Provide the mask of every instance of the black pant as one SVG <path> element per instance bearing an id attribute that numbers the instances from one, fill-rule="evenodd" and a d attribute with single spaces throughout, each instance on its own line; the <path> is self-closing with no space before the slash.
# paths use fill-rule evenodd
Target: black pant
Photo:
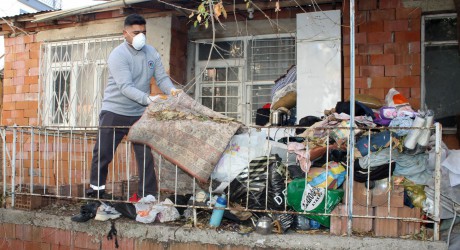
<path id="1" fill-rule="evenodd" d="M 108 166 L 113 159 L 113 154 L 124 136 L 128 134 L 129 128 L 100 128 L 96 142 L 93 151 L 93 155 L 91 167 L 91 171 L 90 184 L 101 189 L 106 182 L 108 171 Z M 133 143 L 134 150 L 138 169 L 139 179 L 138 194 L 141 196 L 145 196 L 149 194 L 156 195 L 157 191 L 157 184 L 152 153 L 150 148 L 146 145 L 142 144 Z M 138 120 L 140 119 L 140 116 L 126 116 L 120 115 L 104 110 L 100 112 L 99 120 L 99 127 L 131 126 Z"/>

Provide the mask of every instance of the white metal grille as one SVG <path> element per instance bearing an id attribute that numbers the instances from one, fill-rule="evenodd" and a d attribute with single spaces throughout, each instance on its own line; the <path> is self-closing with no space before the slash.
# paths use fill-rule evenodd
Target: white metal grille
<path id="1" fill-rule="evenodd" d="M 124 40 L 120 37 L 108 37 L 106 38 L 96 38 L 72 41 L 44 43 L 41 48 L 40 81 L 39 115 L 43 125 L 68 126 L 96 126 L 98 121 L 98 116 L 108 73 L 106 61 L 110 52 Z"/>

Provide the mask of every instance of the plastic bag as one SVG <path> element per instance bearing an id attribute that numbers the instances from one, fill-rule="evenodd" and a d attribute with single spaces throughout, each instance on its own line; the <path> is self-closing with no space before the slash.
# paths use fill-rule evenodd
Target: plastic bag
<path id="1" fill-rule="evenodd" d="M 383 106 L 382 102 L 376 97 L 371 95 L 363 94 L 356 94 L 355 96 L 355 100 L 360 102 L 372 109 L 377 109 Z M 349 98 L 346 100 L 349 101 Z"/>
<path id="2" fill-rule="evenodd" d="M 411 181 L 405 178 L 404 179 L 401 183 L 404 187 L 404 188 L 412 203 L 415 207 L 422 208 L 423 210 L 423 203 L 426 199 L 426 194 L 424 190 L 424 185 L 419 185 L 415 184 Z"/>
<path id="3" fill-rule="evenodd" d="M 346 169 L 340 163 L 334 162 L 329 162 L 328 166 L 329 170 L 327 172 L 325 163 L 322 168 L 311 168 L 311 170 L 307 176 L 309 184 L 314 187 L 320 187 L 325 188 L 327 183 L 328 189 L 336 189 L 341 186 L 345 179 Z M 326 173 L 327 175 L 327 182 L 326 180 Z"/>
<path id="4" fill-rule="evenodd" d="M 342 189 L 334 190 L 326 190 L 325 188 L 313 187 L 311 185 L 307 184 L 305 179 L 295 179 L 289 183 L 287 191 L 287 201 L 289 205 L 299 212 L 324 213 L 329 214 L 342 199 L 344 195 L 344 191 Z M 318 221 L 322 225 L 326 227 L 330 227 L 330 216 L 324 215 L 307 214 L 306 217 Z"/>
<path id="5" fill-rule="evenodd" d="M 211 178 L 222 183 L 213 192 L 221 192 L 241 173 L 251 160 L 264 155 L 265 151 L 266 136 L 265 132 L 252 129 L 247 133 L 243 133 L 238 135 L 234 135 L 228 145 L 221 158 L 214 169 L 211 175 Z"/>
<path id="6" fill-rule="evenodd" d="M 393 88 L 391 88 L 387 94 L 385 98 L 386 106 L 391 107 L 395 107 L 401 105 L 405 105 L 409 103 L 409 102 L 400 92 Z"/>
<path id="7" fill-rule="evenodd" d="M 146 197 L 142 198 L 139 202 L 135 204 L 137 216 L 136 217 L 136 221 L 138 221 L 144 223 L 150 223 L 154 222 L 157 215 L 157 211 L 153 210 L 153 206 L 155 205 L 156 201 L 155 197 L 151 195 L 147 195 Z"/>

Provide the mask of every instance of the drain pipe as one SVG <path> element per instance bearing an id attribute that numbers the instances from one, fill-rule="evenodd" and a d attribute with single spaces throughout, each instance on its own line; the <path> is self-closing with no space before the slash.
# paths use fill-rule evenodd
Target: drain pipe
<path id="1" fill-rule="evenodd" d="M 354 151 L 355 139 L 354 137 L 355 133 L 354 129 L 355 107 L 355 17 L 355 0 L 350 0 L 350 115 L 349 152 L 350 150 L 349 156 L 348 191 L 348 214 L 347 233 L 348 237 L 352 235 L 352 229 L 353 207 L 353 191 L 354 169 Z"/>

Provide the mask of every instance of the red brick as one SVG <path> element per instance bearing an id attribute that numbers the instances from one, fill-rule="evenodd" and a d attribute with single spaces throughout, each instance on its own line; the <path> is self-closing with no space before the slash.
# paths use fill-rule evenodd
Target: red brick
<path id="1" fill-rule="evenodd" d="M 374 222 L 374 230 L 375 236 L 393 237 L 397 237 L 398 235 L 398 224 L 397 220 L 387 219 L 375 219 Z M 383 217 L 397 217 L 397 209 L 390 209 L 390 211 L 389 212 L 387 207 L 376 207 L 374 211 L 376 216 Z"/>
<path id="2" fill-rule="evenodd" d="M 421 20 L 419 19 L 409 19 L 408 22 L 408 27 L 410 31 L 420 31 L 421 29 Z"/>
<path id="3" fill-rule="evenodd" d="M 14 118 L 20 118 L 24 117 L 24 111 L 22 110 L 13 110 L 11 114 L 11 117 Z"/>
<path id="4" fill-rule="evenodd" d="M 384 21 L 384 31 L 408 31 L 409 29 L 409 21 L 407 20 L 387 20 L 389 21 Z"/>
<path id="5" fill-rule="evenodd" d="M 15 102 L 20 101 L 24 101 L 25 99 L 25 94 L 23 93 L 19 94 L 12 94 L 12 101 Z"/>
<path id="6" fill-rule="evenodd" d="M 119 248 L 122 249 L 134 249 L 134 239 L 126 238 L 119 238 L 121 237 L 118 238 L 119 244 Z"/>
<path id="7" fill-rule="evenodd" d="M 344 56 L 350 56 L 350 45 L 344 44 L 342 50 L 343 57 Z"/>
<path id="8" fill-rule="evenodd" d="M 367 33 L 367 40 L 368 44 L 381 44 L 388 43 L 392 42 L 392 33 L 390 32 L 373 32 L 371 33 Z"/>
<path id="9" fill-rule="evenodd" d="M 13 61 L 13 65 L 12 68 L 15 69 L 21 69 L 25 67 L 25 62 L 23 61 L 15 61 L 14 63 Z"/>
<path id="10" fill-rule="evenodd" d="M 409 64 L 410 70 L 410 75 L 415 76 L 420 76 L 421 74 L 421 64 L 411 64 L 410 66 Z"/>
<path id="11" fill-rule="evenodd" d="M 3 93 L 6 94 L 12 94 L 16 93 L 16 87 L 14 86 L 4 86 L 3 89 Z"/>
<path id="12" fill-rule="evenodd" d="M 421 88 L 411 88 L 410 91 L 410 98 L 421 98 Z"/>
<path id="13" fill-rule="evenodd" d="M 16 58 L 14 59 L 18 60 L 25 61 L 29 59 L 29 52 L 27 51 L 25 52 L 17 53 L 15 54 Z"/>
<path id="14" fill-rule="evenodd" d="M 28 35 L 24 36 L 24 43 L 26 43 L 26 44 L 35 42 L 35 39 L 36 35 L 34 34 L 30 35 Z"/>
<path id="15" fill-rule="evenodd" d="M 31 50 L 30 49 L 29 54 L 30 59 L 40 59 L 40 52 L 38 51 Z"/>
<path id="16" fill-rule="evenodd" d="M 18 77 L 13 77 L 12 82 L 14 83 L 12 84 L 16 86 L 19 85 L 24 85 L 25 77 L 23 76 L 16 76 Z M 16 93 L 18 93 L 17 91 Z"/>
<path id="17" fill-rule="evenodd" d="M 420 64 L 421 62 L 421 55 L 419 54 L 399 54 L 395 56 L 395 64 Z"/>
<path id="18" fill-rule="evenodd" d="M 51 250 L 51 244 L 49 243 L 43 243 L 42 241 L 41 246 L 41 250 Z"/>
<path id="19" fill-rule="evenodd" d="M 27 118 L 38 118 L 38 111 L 36 110 L 24 110 L 24 117 Z"/>
<path id="20" fill-rule="evenodd" d="M 26 69 L 24 68 L 20 68 L 22 69 L 18 69 L 14 70 L 14 76 L 19 77 L 24 77 L 26 74 Z"/>
<path id="21" fill-rule="evenodd" d="M 62 246 L 70 246 L 71 244 L 71 231 L 65 230 L 57 230 L 55 236 L 56 234 L 56 243 Z"/>
<path id="22" fill-rule="evenodd" d="M 28 103 L 30 102 L 23 101 L 21 102 L 15 102 L 14 105 L 15 103 L 15 108 L 18 109 L 27 109 L 28 107 Z"/>
<path id="23" fill-rule="evenodd" d="M 362 55 L 368 55 L 383 54 L 384 50 L 383 49 L 383 45 L 379 44 L 372 44 L 370 45 L 359 45 L 358 48 L 358 53 Z"/>
<path id="24" fill-rule="evenodd" d="M 9 69 L 8 68 L 7 64 L 8 65 L 12 65 L 12 61 L 13 63 L 16 59 L 16 54 L 14 53 L 8 53 L 10 54 L 5 54 L 5 69 Z M 11 66 L 9 67 L 11 70 L 12 66 Z"/>
<path id="25" fill-rule="evenodd" d="M 387 43 L 383 45 L 384 50 L 384 54 L 405 54 L 409 53 L 409 44 L 405 43 Z"/>
<path id="26" fill-rule="evenodd" d="M 390 88 L 395 86 L 395 78 L 393 77 L 370 77 L 366 80 L 369 84 L 368 88 Z"/>
<path id="27" fill-rule="evenodd" d="M 399 77 L 411 75 L 411 70 L 409 65 L 390 65 L 385 67 L 385 76 L 395 76 Z"/>
<path id="28" fill-rule="evenodd" d="M 39 77 L 37 76 L 25 76 L 24 80 L 24 84 L 30 84 L 28 85 L 34 84 L 38 84 Z"/>
<path id="29" fill-rule="evenodd" d="M 379 55 L 370 55 L 370 64 L 373 65 L 394 65 L 395 63 L 395 58 L 394 54 L 383 54 Z"/>
<path id="30" fill-rule="evenodd" d="M 421 42 L 419 41 L 417 42 L 410 42 L 408 46 L 408 49 L 409 53 L 421 53 Z"/>
<path id="31" fill-rule="evenodd" d="M 384 76 L 384 66 L 360 66 L 360 76 L 368 76 L 373 77 L 380 76 Z"/>
<path id="32" fill-rule="evenodd" d="M 344 77 L 346 78 L 350 78 L 351 70 L 351 68 L 349 67 L 344 67 Z M 355 77 L 359 77 L 360 75 L 359 71 L 359 67 L 355 67 Z"/>
<path id="33" fill-rule="evenodd" d="M 421 35 L 420 31 L 402 31 L 398 32 L 395 32 L 395 42 L 415 42 L 420 41 L 421 37 Z"/>
<path id="34" fill-rule="evenodd" d="M 12 239 L 16 238 L 15 237 L 15 224 L 6 223 L 2 223 L 1 225 L 0 223 L 0 234 L 1 238 Z"/>
<path id="35" fill-rule="evenodd" d="M 416 110 L 420 109 L 420 107 L 421 99 L 419 98 L 409 98 L 409 102 L 411 106 L 414 110 Z"/>
<path id="36" fill-rule="evenodd" d="M 24 36 L 19 36 L 14 39 L 16 40 L 15 43 L 16 45 L 20 45 L 24 44 Z"/>
<path id="37" fill-rule="evenodd" d="M 23 242 L 24 246 L 24 249 L 27 250 L 36 250 L 41 249 L 41 243 L 39 242 L 25 241 Z"/>
<path id="38" fill-rule="evenodd" d="M 3 105 L 3 110 L 5 110 L 9 111 L 14 110 L 16 109 L 15 102 L 4 102 Z"/>
<path id="39" fill-rule="evenodd" d="M 365 55 L 355 55 L 355 64 L 356 66 L 367 65 L 367 56 Z M 343 61 L 344 65 L 342 66 L 349 67 L 350 65 L 350 56 L 345 56 Z"/>
<path id="40" fill-rule="evenodd" d="M 384 27 L 383 24 L 385 23 L 382 21 L 371 21 L 362 24 L 358 26 L 358 29 L 360 33 L 363 32 L 382 32 Z"/>
<path id="41" fill-rule="evenodd" d="M 377 9 L 377 0 L 359 0 L 358 5 L 358 10 L 370 10 Z"/>
<path id="42" fill-rule="evenodd" d="M 11 70 L 4 70 L 3 73 L 3 77 L 6 78 L 10 78 L 14 77 L 14 70 L 10 69 Z"/>
<path id="43" fill-rule="evenodd" d="M 13 47 L 13 52 L 16 53 L 20 53 L 25 51 L 25 45 L 23 44 L 15 44 Z"/>
<path id="44" fill-rule="evenodd" d="M 396 11 L 396 19 L 420 19 L 422 11 L 421 8 L 397 8 Z"/>
<path id="45" fill-rule="evenodd" d="M 367 38 L 366 33 L 359 33 L 355 34 L 355 44 L 365 44 L 367 43 L 366 36 Z M 350 44 L 350 35 L 348 34 L 344 34 L 343 37 L 343 44 Z"/>
<path id="46" fill-rule="evenodd" d="M 386 89 L 380 88 L 372 88 L 368 89 L 361 89 L 361 92 L 359 93 L 364 94 L 371 95 L 381 100 L 384 100 L 386 92 L 388 92 L 384 90 Z"/>
<path id="47" fill-rule="evenodd" d="M 24 100 L 31 101 L 38 101 L 38 94 L 36 93 L 25 93 Z"/>
<path id="48" fill-rule="evenodd" d="M 106 12 L 102 12 L 96 13 L 95 19 L 103 19 L 112 18 L 112 12 L 110 11 L 104 11 Z"/>
<path id="49" fill-rule="evenodd" d="M 405 87 L 416 88 L 420 88 L 420 84 L 421 84 L 420 80 L 420 76 L 404 76 L 402 77 L 396 77 L 395 82 L 395 87 Z"/>
<path id="50" fill-rule="evenodd" d="M 34 93 L 38 93 L 39 89 L 39 87 L 38 83 L 36 84 L 31 84 L 30 87 L 30 92 Z"/>
<path id="51" fill-rule="evenodd" d="M 370 11 L 370 21 L 390 20 L 395 20 L 395 10 L 393 9 L 387 9 L 383 10 L 374 10 Z"/>
<path id="52" fill-rule="evenodd" d="M 56 243 L 55 242 L 55 237 L 57 229 L 53 228 L 45 227 L 43 228 L 42 229 L 42 242 L 52 244 Z"/>
<path id="53" fill-rule="evenodd" d="M 368 88 L 367 82 L 367 78 L 363 77 L 355 77 L 355 88 Z M 350 80 L 352 80 L 348 77 L 349 78 L 344 78 L 344 87 L 346 88 L 350 88 Z"/>
<path id="54" fill-rule="evenodd" d="M 401 0 L 382 0 L 384 1 L 379 1 L 379 9 L 394 9 L 399 8 L 403 6 Z"/>
<path id="55" fill-rule="evenodd" d="M 31 76 L 38 76 L 39 74 L 39 68 L 37 67 L 33 67 L 35 68 L 30 68 L 28 72 L 28 75 Z"/>
<path id="56" fill-rule="evenodd" d="M 28 59 L 30 60 L 26 60 L 25 63 L 25 68 L 27 69 L 34 68 L 39 66 L 39 63 L 37 59 Z"/>
<path id="57" fill-rule="evenodd" d="M 26 45 L 26 49 L 28 46 L 29 50 L 29 51 L 33 51 L 38 52 L 40 51 L 41 43 L 33 43 Z"/>
<path id="58" fill-rule="evenodd" d="M 4 38 L 4 45 L 6 46 L 10 46 L 15 44 L 15 38 Z"/>

